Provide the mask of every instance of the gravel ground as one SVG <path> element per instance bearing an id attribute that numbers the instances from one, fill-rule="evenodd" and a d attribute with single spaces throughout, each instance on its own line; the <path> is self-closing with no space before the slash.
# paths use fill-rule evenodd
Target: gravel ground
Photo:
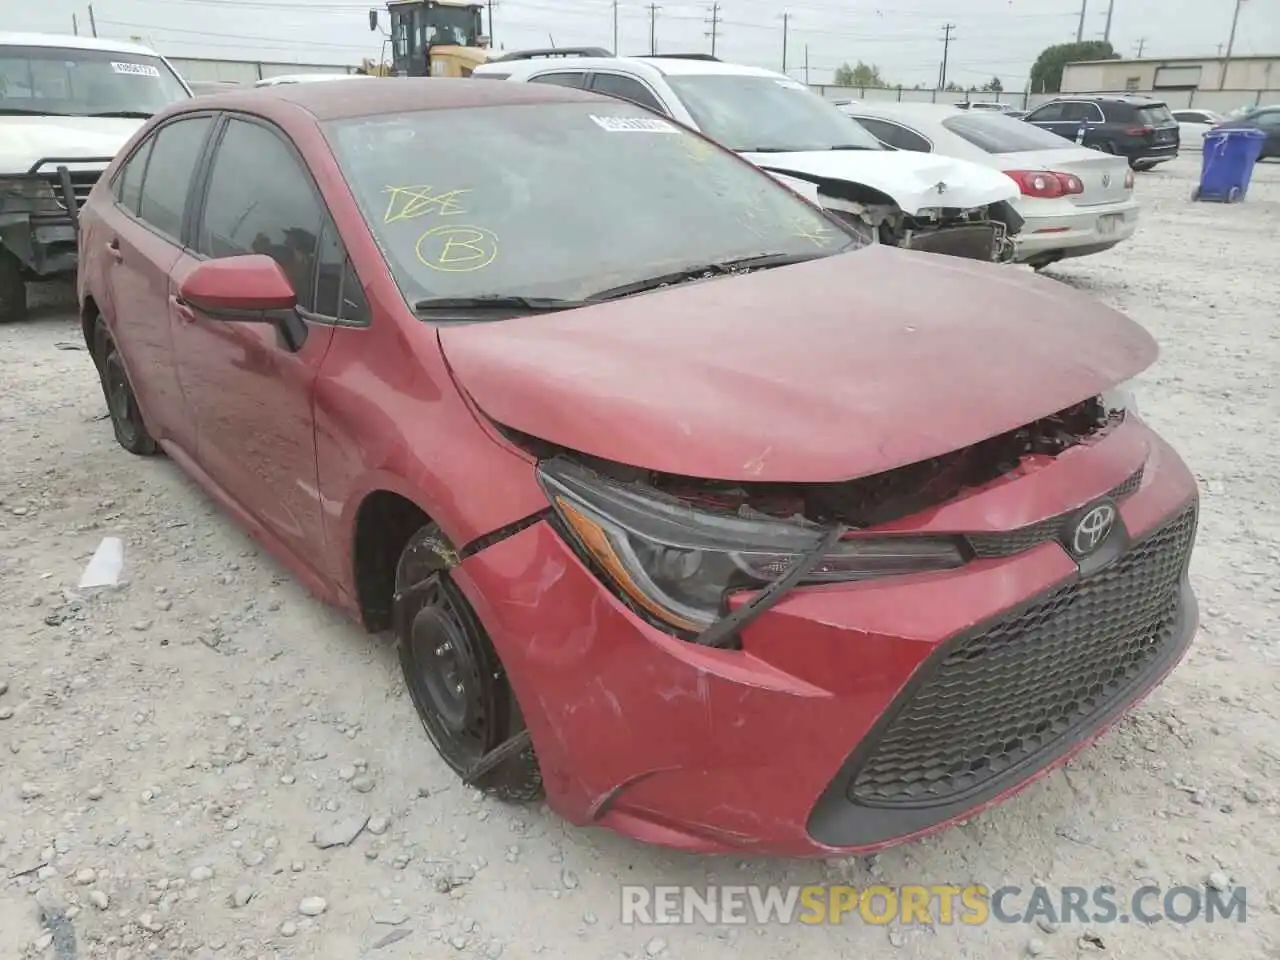
<path id="1" fill-rule="evenodd" d="M 563 823 L 544 808 L 508 808 L 461 787 L 431 749 L 405 696 L 392 650 L 311 599 L 166 460 L 136 460 L 115 446 L 67 289 L 51 289 L 33 321 L 0 331 L 0 957 L 437 957 L 676 958 L 734 954 L 746 960 L 831 956 L 1207 958 L 1280 958 L 1280 743 L 1277 739 L 1280 461 L 1274 441 L 1280 368 L 1280 164 L 1260 166 L 1249 202 L 1235 207 L 1187 202 L 1197 165 L 1190 157 L 1138 178 L 1145 219 L 1137 236 L 1114 252 L 1051 268 L 1049 276 L 1092 291 L 1147 326 L 1162 343 L 1162 360 L 1141 382 L 1142 413 L 1180 449 L 1201 480 L 1205 502 L 1193 574 L 1204 626 L 1187 660 L 1143 706 L 1074 762 L 1001 807 L 937 837 L 860 860 L 793 862 L 678 856 Z M 873 926 L 635 927 L 620 923 L 620 884 L 813 883 L 1114 885 L 1123 896 L 1145 883 L 1204 887 L 1209 878 L 1247 887 L 1248 923 L 1000 925 Z M 125 584 L 104 594 L 77 596 L 78 575 L 104 534 L 125 539 Z M 352 843 L 319 849 L 315 832 L 364 826 Z"/>

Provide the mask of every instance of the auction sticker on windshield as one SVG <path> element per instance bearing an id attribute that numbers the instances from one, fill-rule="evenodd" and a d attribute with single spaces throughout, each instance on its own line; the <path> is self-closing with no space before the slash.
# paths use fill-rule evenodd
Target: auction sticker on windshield
<path id="1" fill-rule="evenodd" d="M 673 133 L 677 132 L 677 128 L 668 122 L 659 118 L 639 117 L 619 117 L 590 115 L 590 119 L 602 128 L 610 132 L 640 132 Z"/>
<path id="2" fill-rule="evenodd" d="M 126 62 L 111 62 L 111 67 L 114 73 L 158 78 L 162 75 L 156 67 L 145 64 Z"/>

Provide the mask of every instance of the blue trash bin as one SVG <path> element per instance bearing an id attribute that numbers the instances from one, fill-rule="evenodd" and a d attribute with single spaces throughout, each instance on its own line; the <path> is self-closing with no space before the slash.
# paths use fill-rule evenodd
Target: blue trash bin
<path id="1" fill-rule="evenodd" d="M 1204 135 L 1200 184 L 1192 194 L 1192 200 L 1235 203 L 1245 198 L 1253 168 L 1261 152 L 1266 136 L 1262 130 L 1244 128 L 1212 130 Z"/>

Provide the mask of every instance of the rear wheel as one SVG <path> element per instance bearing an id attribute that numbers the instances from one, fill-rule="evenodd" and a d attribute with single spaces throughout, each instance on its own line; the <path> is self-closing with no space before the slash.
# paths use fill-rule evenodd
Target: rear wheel
<path id="1" fill-rule="evenodd" d="M 99 318 L 96 322 L 94 334 L 94 359 L 98 367 L 102 386 L 115 436 L 120 446 L 129 452 L 141 456 L 150 456 L 158 453 L 158 446 L 146 427 L 121 356 L 103 321 Z"/>
<path id="2" fill-rule="evenodd" d="M 523 721 L 498 655 L 473 609 L 431 549 L 423 547 L 439 540 L 440 534 L 436 525 L 428 525 L 415 534 L 402 554 L 396 573 L 394 621 L 405 684 L 429 739 L 450 768 L 464 778 L 480 759 L 523 730 Z M 532 746 L 528 746 L 478 778 L 473 785 L 508 802 L 529 802 L 541 798 L 544 792 L 540 770 Z"/>
<path id="3" fill-rule="evenodd" d="M 0 323 L 19 322 L 28 318 L 28 305 L 26 293 L 26 285 L 23 278 L 21 265 L 17 258 L 4 249 L 0 249 Z"/>

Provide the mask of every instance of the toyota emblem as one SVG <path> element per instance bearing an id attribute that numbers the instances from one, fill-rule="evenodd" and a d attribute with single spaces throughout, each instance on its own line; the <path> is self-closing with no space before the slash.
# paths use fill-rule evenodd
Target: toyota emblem
<path id="1" fill-rule="evenodd" d="M 1111 175 L 1109 173 L 1105 173 L 1102 175 L 1101 182 L 1103 187 L 1106 188 L 1110 186 L 1111 179 Z"/>
<path id="2" fill-rule="evenodd" d="M 1111 503 L 1101 503 L 1084 513 L 1076 524 L 1071 537 L 1072 552 L 1078 556 L 1085 556 L 1092 553 L 1104 542 L 1114 526 L 1116 515 L 1116 508 Z"/>

